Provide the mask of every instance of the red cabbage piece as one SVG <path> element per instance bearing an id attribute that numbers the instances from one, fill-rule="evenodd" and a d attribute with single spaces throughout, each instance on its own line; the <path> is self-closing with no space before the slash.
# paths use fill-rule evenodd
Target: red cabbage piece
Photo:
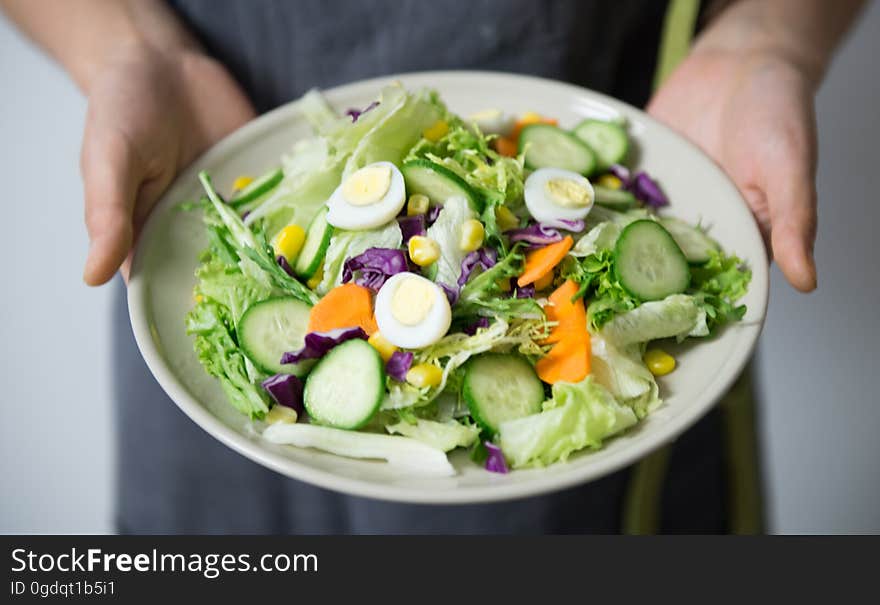
<path id="1" fill-rule="evenodd" d="M 457 301 L 459 297 L 459 289 L 453 287 L 441 282 L 437 282 L 437 284 L 444 292 L 449 302 L 450 306 L 454 305 Z"/>
<path id="2" fill-rule="evenodd" d="M 486 471 L 504 474 L 508 473 L 509 471 L 505 458 L 500 447 L 489 441 L 485 441 L 484 444 L 488 454 L 485 464 Z"/>
<path id="3" fill-rule="evenodd" d="M 630 191 L 639 199 L 649 206 L 656 208 L 668 205 L 669 201 L 667 197 L 659 186 L 657 182 L 653 179 L 644 171 L 640 171 L 635 176 L 630 187 Z"/>
<path id="4" fill-rule="evenodd" d="M 609 172 L 621 180 L 622 188 L 630 192 L 639 200 L 643 203 L 654 208 L 658 208 L 669 204 L 669 200 L 656 181 L 646 171 L 639 171 L 633 176 L 626 167 L 619 165 L 613 165 L 609 168 Z"/>
<path id="5" fill-rule="evenodd" d="M 411 368 L 414 356 L 412 352 L 395 351 L 386 363 L 385 368 L 387 374 L 397 381 L 404 382 L 408 371 Z"/>
<path id="6" fill-rule="evenodd" d="M 404 245 L 408 243 L 411 237 L 416 236 L 426 236 L 426 228 L 425 215 L 418 215 L 401 217 L 397 219 L 401 230 Z"/>
<path id="7" fill-rule="evenodd" d="M 391 276 L 408 270 L 407 258 L 403 251 L 398 249 L 378 248 L 370 248 L 361 254 L 355 257 L 347 259 L 344 264 L 342 278 L 343 284 L 353 280 L 357 284 L 377 292 Z"/>
<path id="8" fill-rule="evenodd" d="M 294 277 L 294 272 L 292 268 L 284 256 L 278 255 L 276 258 L 277 263 L 289 276 Z"/>
<path id="9" fill-rule="evenodd" d="M 277 374 L 262 381 L 261 385 L 276 403 L 276 404 L 292 408 L 300 415 L 304 413 L 303 396 L 303 383 L 298 377 L 287 374 Z"/>
<path id="10" fill-rule="evenodd" d="M 524 298 L 535 298 L 535 288 L 534 284 L 529 284 L 522 287 L 517 287 L 515 291 L 515 298 L 521 299 Z"/>
<path id="11" fill-rule="evenodd" d="M 459 288 L 465 285 L 473 272 L 479 268 L 484 271 L 495 265 L 497 261 L 497 252 L 494 248 L 484 247 L 480 249 L 469 253 L 462 259 L 461 268 L 461 274 L 457 282 Z"/>
<path id="12" fill-rule="evenodd" d="M 351 117 L 353 123 L 357 121 L 361 115 L 365 114 L 379 105 L 379 101 L 374 101 L 362 110 L 355 108 L 351 108 L 345 111 L 345 115 Z"/>
<path id="13" fill-rule="evenodd" d="M 466 326 L 461 330 L 468 335 L 475 335 L 478 329 L 483 328 L 489 328 L 489 319 L 486 317 L 479 317 L 476 321 Z"/>
<path id="14" fill-rule="evenodd" d="M 578 233 L 584 230 L 585 226 L 585 222 L 582 220 L 556 219 L 555 220 L 542 222 L 542 225 L 545 227 L 567 231 L 574 233 Z"/>
<path id="15" fill-rule="evenodd" d="M 441 210 L 441 206 L 430 206 L 427 213 L 426 218 L 427 222 L 427 226 L 431 226 L 437 219 Z"/>
<path id="16" fill-rule="evenodd" d="M 542 246 L 551 244 L 559 241 L 563 239 L 562 235 L 557 229 L 549 227 L 540 223 L 533 223 L 523 228 L 511 230 L 507 232 L 511 242 L 525 242 L 533 246 Z"/>
<path id="17" fill-rule="evenodd" d="M 361 327 L 338 328 L 327 332 L 309 332 L 304 339 L 304 346 L 298 351 L 283 353 L 280 363 L 285 364 L 296 363 L 304 360 L 320 358 L 336 346 L 346 341 L 354 339 L 367 339 L 367 335 Z"/>

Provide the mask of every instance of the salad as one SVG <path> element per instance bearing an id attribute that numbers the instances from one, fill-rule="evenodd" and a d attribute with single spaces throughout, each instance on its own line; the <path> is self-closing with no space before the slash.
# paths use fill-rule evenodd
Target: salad
<path id="1" fill-rule="evenodd" d="M 218 380 L 231 404 L 270 442 L 319 449 L 347 457 L 378 459 L 424 475 L 453 474 L 446 452 L 462 447 L 489 472 L 558 463 L 635 425 L 662 404 L 656 377 L 674 371 L 675 359 L 654 343 L 661 339 L 705 338 L 746 313 L 736 301 L 745 294 L 751 274 L 740 258 L 725 253 L 706 231 L 660 212 L 670 201 L 649 174 L 625 168 L 630 142 L 625 122 L 586 119 L 569 131 L 552 118 L 531 113 L 516 117 L 494 109 L 463 118 L 449 111 L 435 91 L 412 92 L 392 84 L 368 107 L 338 115 L 318 92 L 310 92 L 297 103 L 316 134 L 296 143 L 276 168 L 257 178 L 240 177 L 223 197 L 206 173 L 198 175 L 206 196 L 187 207 L 202 210 L 209 242 L 196 273 L 195 302 L 185 321 L 204 369 Z"/>

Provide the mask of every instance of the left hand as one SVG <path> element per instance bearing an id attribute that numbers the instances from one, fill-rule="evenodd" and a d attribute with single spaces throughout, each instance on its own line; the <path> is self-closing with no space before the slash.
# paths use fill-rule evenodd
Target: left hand
<path id="1" fill-rule="evenodd" d="M 786 278 L 798 290 L 808 292 L 815 289 L 817 281 L 813 250 L 816 232 L 816 129 L 813 100 L 814 87 L 807 72 L 780 55 L 769 52 L 742 53 L 713 49 L 695 49 L 658 91 L 648 105 L 648 112 L 686 136 L 720 164 L 737 186 L 754 213 L 772 254 Z"/>

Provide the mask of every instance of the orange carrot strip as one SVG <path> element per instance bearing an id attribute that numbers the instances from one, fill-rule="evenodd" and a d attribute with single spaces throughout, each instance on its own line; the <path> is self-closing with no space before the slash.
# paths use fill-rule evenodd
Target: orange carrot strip
<path id="1" fill-rule="evenodd" d="M 572 298 L 577 292 L 578 286 L 573 280 L 567 280 L 552 293 L 549 298 L 549 304 L 544 309 L 548 321 L 558 323 L 551 330 L 550 335 L 540 344 L 552 344 L 560 341 L 568 335 L 573 334 L 583 335 L 587 330 L 587 323 L 584 302 L 582 298 L 572 302 Z"/>
<path id="2" fill-rule="evenodd" d="M 555 344 L 547 354 L 537 361 L 535 368 L 540 379 L 546 383 L 553 384 L 560 382 L 581 382 L 590 372 L 590 340 L 585 331 L 582 335 L 571 333 Z"/>
<path id="3" fill-rule="evenodd" d="M 510 157 L 516 157 L 518 154 L 518 143 L 516 138 L 500 137 L 494 140 L 495 149 L 500 155 Z"/>
<path id="4" fill-rule="evenodd" d="M 554 269 L 557 264 L 562 260 L 571 248 L 573 244 L 573 240 L 571 236 L 567 236 L 562 240 L 527 253 L 525 263 L 524 271 L 517 281 L 518 285 L 522 287 L 534 282 L 541 278 Z"/>
<path id="5" fill-rule="evenodd" d="M 348 283 L 338 286 L 330 291 L 312 307 L 307 328 L 309 332 L 326 332 L 334 329 L 350 327 L 361 327 L 369 336 L 378 330 L 374 317 L 371 290 L 353 283 Z"/>

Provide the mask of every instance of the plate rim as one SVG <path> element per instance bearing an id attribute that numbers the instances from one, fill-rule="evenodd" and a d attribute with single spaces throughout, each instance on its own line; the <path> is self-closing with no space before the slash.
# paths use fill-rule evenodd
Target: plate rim
<path id="1" fill-rule="evenodd" d="M 707 389 L 714 391 L 705 406 L 696 406 L 669 420 L 662 429 L 637 441 L 614 457 L 560 474 L 537 476 L 527 481 L 473 486 L 457 486 L 448 490 L 428 490 L 396 484 L 382 484 L 340 475 L 304 464 L 273 451 L 225 424 L 197 400 L 170 369 L 153 340 L 150 326 L 148 297 L 150 286 L 143 273 L 143 250 L 157 228 L 157 210 L 175 202 L 166 195 L 180 182 L 193 180 L 200 169 L 225 155 L 243 139 L 249 139 L 291 118 L 297 100 L 292 100 L 261 115 L 225 137 L 202 154 L 176 176 L 151 212 L 135 245 L 127 295 L 129 317 L 137 345 L 152 374 L 167 395 L 193 422 L 222 443 L 253 461 L 288 477 L 328 489 L 362 497 L 417 504 L 462 504 L 502 501 L 547 494 L 596 480 L 630 465 L 677 438 L 713 408 L 739 377 L 754 352 L 765 321 L 769 299 L 769 264 L 766 249 L 761 247 L 760 259 L 749 259 L 751 267 L 764 266 L 764 279 L 757 284 L 753 274 L 752 288 L 758 287 L 760 315 L 752 322 L 758 324 L 728 358 L 727 363 L 733 362 L 735 368 L 721 379 L 710 383 Z M 344 95 L 347 90 L 371 86 L 378 88 L 396 80 L 419 79 L 497 79 L 554 88 L 572 95 L 590 97 L 618 111 L 635 113 L 644 122 L 659 128 L 709 161 L 719 177 L 727 182 L 751 218 L 753 228 L 759 230 L 755 219 L 738 189 L 723 169 L 695 144 L 642 110 L 605 94 L 573 84 L 536 76 L 495 71 L 473 70 L 440 70 L 397 73 L 351 82 L 323 90 L 329 96 Z"/>

